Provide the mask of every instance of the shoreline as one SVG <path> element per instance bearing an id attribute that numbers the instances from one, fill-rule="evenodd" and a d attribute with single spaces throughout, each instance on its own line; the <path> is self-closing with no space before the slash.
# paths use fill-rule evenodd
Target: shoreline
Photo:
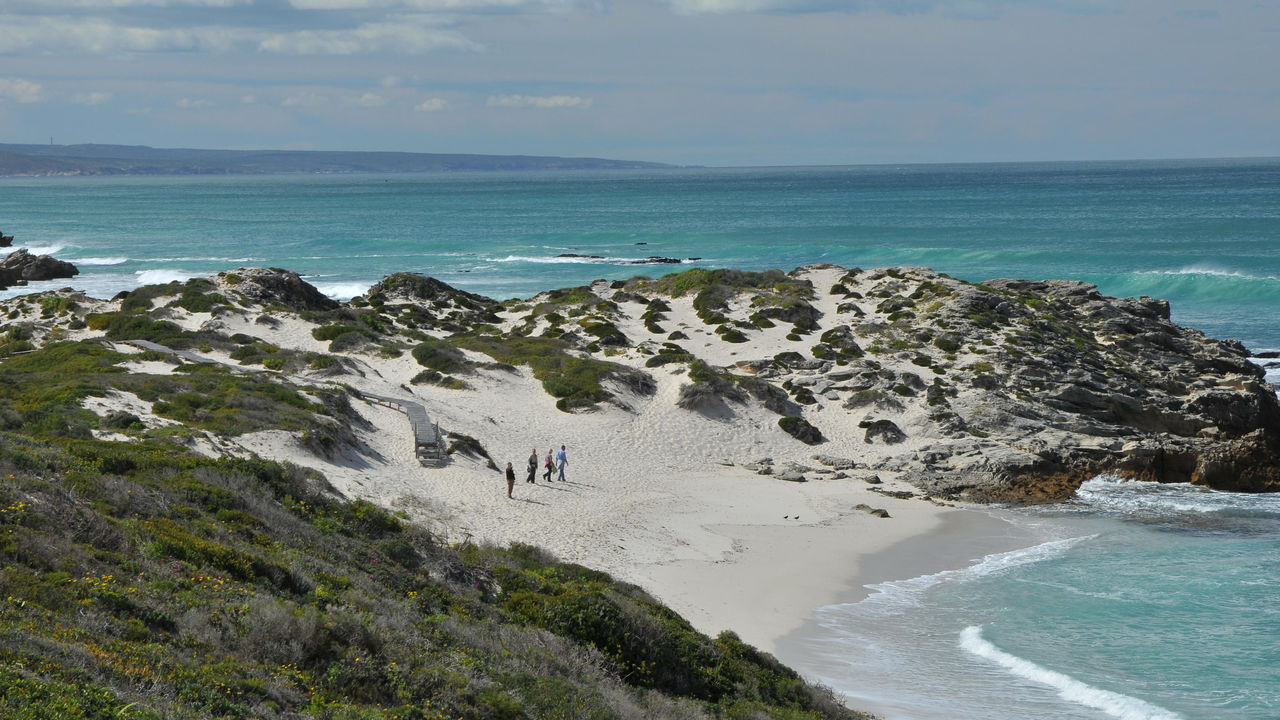
<path id="1" fill-rule="evenodd" d="M 817 614 L 825 608 L 858 603 L 873 595 L 875 585 L 901 582 L 973 566 L 987 556 L 1031 547 L 1044 540 L 1029 529 L 981 507 L 971 505 L 941 516 L 937 525 L 867 557 L 837 601 L 814 608 L 801 626 L 777 639 L 775 655 L 784 663 L 800 672 L 811 682 L 827 684 L 824 678 L 814 676 L 810 669 L 827 662 L 813 649 L 812 640 L 826 636 L 829 632 L 817 619 Z M 850 707 L 887 718 L 905 718 L 910 709 L 898 687 L 878 692 L 849 693 L 850 688 L 834 689 Z"/>

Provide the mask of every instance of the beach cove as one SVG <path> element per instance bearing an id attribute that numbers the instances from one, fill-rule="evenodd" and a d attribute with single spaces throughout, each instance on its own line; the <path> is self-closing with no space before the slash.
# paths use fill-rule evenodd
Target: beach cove
<path id="1" fill-rule="evenodd" d="M 160 377 L 189 371 L 157 349 L 166 343 L 197 347 L 188 362 L 303 387 L 344 383 L 347 408 L 303 434 L 281 428 L 235 433 L 187 432 L 189 446 L 204 455 L 260 457 L 318 470 L 343 497 L 374 502 L 458 544 L 527 543 L 641 586 L 709 634 L 727 630 L 850 695 L 852 705 L 903 717 L 936 717 L 892 701 L 916 695 L 891 679 L 867 688 L 831 674 L 830 648 L 816 652 L 811 639 L 840 637 L 822 624 L 824 613 L 884 596 L 884 584 L 964 572 L 1071 537 L 1047 540 L 1044 533 L 956 502 L 962 497 L 1062 499 L 1106 466 L 1141 476 L 1229 483 L 1269 483 L 1259 468 L 1231 471 L 1230 453 L 1255 453 L 1220 430 L 1190 438 L 1143 433 L 1140 442 L 1115 443 L 1097 422 L 1121 422 L 1103 405 L 1089 410 L 1078 380 L 1064 407 L 1013 343 L 1022 324 L 1087 308 L 1092 319 L 1067 322 L 1065 334 L 1035 338 L 1041 348 L 1073 347 L 1087 363 L 1119 363 L 1102 375 L 1116 379 L 1157 363 L 1181 381 L 1167 386 L 1168 400 L 1147 389 L 1127 402 L 1183 403 L 1183 414 L 1163 419 L 1170 427 L 1209 426 L 1202 398 L 1246 428 L 1265 423 L 1276 398 L 1238 347 L 1168 324 L 1166 309 L 1154 300 L 1112 300 L 1074 283 L 972 286 L 920 268 L 854 270 L 821 264 L 786 273 L 690 273 L 562 290 L 503 305 L 420 276 L 392 275 L 344 308 L 286 271 L 241 268 L 204 280 L 150 287 L 109 303 L 63 292 L 59 303 L 14 301 L 18 320 L 32 320 L 32 343 L 105 337 L 132 373 Z M 380 401 L 397 395 L 421 403 L 449 440 L 451 459 L 442 467 L 423 467 L 406 415 Z M 146 432 L 165 429 L 173 409 L 117 389 L 86 401 L 85 408 L 103 421 L 127 413 Z M 565 482 L 521 484 L 509 500 L 498 468 L 562 444 L 569 448 Z M 601 385 L 561 384 L 536 357 L 560 357 L 555 368 L 594 372 Z M 1120 338 L 1166 335 L 1178 351 L 1123 341 L 1133 357 L 1107 349 Z M 158 325 L 124 325 L 123 303 L 152 309 Z M 982 650 L 982 627 L 968 625 L 943 634 Z M 1185 467 L 1150 464 L 1163 446 L 1191 455 Z M 1006 385 L 1022 405 L 1001 405 L 983 393 Z M 962 320 L 974 329 L 957 334 L 917 335 L 925 326 L 945 329 Z M 875 645 L 845 644 L 840 657 L 874 656 Z M 1060 717 L 1090 717 L 1091 708 L 1068 699 Z M 1036 428 L 1019 419 L 1033 407 L 1048 423 Z M 1100 342 L 1084 347 L 1072 337 L 1087 327 Z M 97 438 L 128 442 L 131 435 L 99 428 Z M 1180 717 L 1156 704 L 1141 717 Z M 581 343 L 585 355 L 563 354 L 560 343 Z M 983 681 L 999 685 L 1004 674 L 988 666 Z M 1038 456 L 1016 448 L 1055 447 L 1053 456 Z M 413 338 L 420 344 L 393 351 L 397 336 Z M 163 342 L 153 346 L 129 338 L 139 332 Z M 887 316 L 912 309 L 912 323 Z M 856 333 L 837 320 L 858 318 Z M 690 281 L 697 294 L 673 290 Z M 495 327 L 475 337 L 465 328 Z"/>

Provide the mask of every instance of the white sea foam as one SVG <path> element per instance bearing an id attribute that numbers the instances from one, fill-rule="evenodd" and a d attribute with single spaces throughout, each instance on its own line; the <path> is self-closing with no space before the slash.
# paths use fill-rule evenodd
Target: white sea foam
<path id="1" fill-rule="evenodd" d="M 976 580 L 1022 566 L 1044 561 L 1061 555 L 1080 542 L 1090 539 L 1095 536 L 1081 536 L 1049 541 L 1031 547 L 988 555 L 972 565 L 961 569 L 949 570 L 904 580 L 890 581 L 867 586 L 873 592 L 861 603 L 893 606 L 917 606 L 921 603 L 923 592 L 943 582 Z"/>
<path id="2" fill-rule="evenodd" d="M 222 257 L 200 256 L 185 256 L 183 257 L 166 257 L 150 258 L 143 260 L 146 262 L 158 263 L 165 262 L 209 262 L 232 263 L 245 263 L 264 262 L 267 258 L 251 257 Z"/>
<path id="3" fill-rule="evenodd" d="M 159 269 L 155 270 L 136 271 L 135 275 L 139 286 L 143 285 L 162 284 L 173 282 L 182 282 L 201 275 L 201 273 L 193 273 L 182 270 L 170 269 Z"/>
<path id="4" fill-rule="evenodd" d="M 1074 498 L 1096 509 L 1130 515 L 1156 515 L 1172 513 L 1200 514 L 1239 511 L 1264 512 L 1280 512 L 1280 501 L 1270 496 L 1225 492 L 1185 483 L 1163 483 L 1123 479 L 1109 475 L 1100 475 L 1082 484 Z"/>
<path id="5" fill-rule="evenodd" d="M 1160 270 L 1146 271 L 1146 274 L 1178 276 L 1179 275 L 1195 275 L 1250 280 L 1280 280 L 1280 277 L 1272 275 L 1255 275 L 1238 271 L 1221 269 L 1212 267 L 1195 265 L 1175 270 Z"/>
<path id="6" fill-rule="evenodd" d="M 12 247 L 10 251 L 15 251 L 18 249 L 25 249 L 32 255 L 53 255 L 65 249 L 67 245 L 59 244 L 52 244 L 48 245 L 25 245 Z"/>
<path id="7" fill-rule="evenodd" d="M 120 257 L 111 256 L 107 257 L 94 257 L 72 258 L 66 260 L 76 265 L 87 266 L 106 266 L 122 264 L 129 261 L 129 257 Z"/>
<path id="8" fill-rule="evenodd" d="M 1042 667 L 1030 661 L 1003 651 L 982 637 L 980 627 L 968 626 L 960 634 L 960 646 L 967 652 L 995 663 L 1017 676 L 1055 689 L 1064 700 L 1099 710 L 1119 720 L 1181 720 L 1182 716 L 1137 698 L 1095 687 L 1062 673 Z"/>
<path id="9" fill-rule="evenodd" d="M 338 300 L 347 300 L 363 294 L 370 289 L 370 284 L 354 283 L 313 283 L 316 288 L 323 294 L 331 298 Z"/>
<path id="10" fill-rule="evenodd" d="M 658 263 L 649 258 L 625 257 L 591 257 L 579 256 L 565 257 L 561 256 L 541 257 L 513 255 L 502 257 L 483 258 L 488 262 L 505 263 L 520 262 L 538 264 L 593 264 L 616 265 L 669 264 L 685 264 L 696 261 L 691 258 L 682 259 L 677 263 Z"/>

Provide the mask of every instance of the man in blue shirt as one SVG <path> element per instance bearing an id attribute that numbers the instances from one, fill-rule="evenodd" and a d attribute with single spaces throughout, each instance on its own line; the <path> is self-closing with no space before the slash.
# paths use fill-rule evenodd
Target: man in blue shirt
<path id="1" fill-rule="evenodd" d="M 564 445 L 562 445 L 560 449 L 556 452 L 555 459 L 558 469 L 558 479 L 563 482 L 565 481 L 565 466 L 567 462 L 567 453 Z"/>

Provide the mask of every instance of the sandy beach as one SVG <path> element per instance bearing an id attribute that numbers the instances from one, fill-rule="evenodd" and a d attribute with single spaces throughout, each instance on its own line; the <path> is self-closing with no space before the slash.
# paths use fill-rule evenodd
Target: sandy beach
<path id="1" fill-rule="evenodd" d="M 423 467 L 417 462 L 407 416 L 384 405 L 354 399 L 353 406 L 364 421 L 350 424 L 357 443 L 326 459 L 305 448 L 295 435 L 281 431 L 249 434 L 202 451 L 258 455 L 317 469 L 346 497 L 368 499 L 429 527 L 452 542 L 527 543 L 545 548 L 564 560 L 597 568 L 639 585 L 711 635 L 728 630 L 789 662 L 786 635 L 802 630 L 815 608 L 858 599 L 870 583 L 963 566 L 988 551 L 1012 547 L 1008 533 L 985 513 L 916 496 L 908 499 L 884 494 L 912 490 L 892 471 L 838 473 L 816 461 L 817 453 L 875 464 L 888 453 L 911 453 L 919 435 L 891 448 L 863 441 L 852 416 L 836 402 L 813 407 L 829 428 L 849 427 L 814 449 L 780 431 L 776 415 L 751 402 L 699 413 L 676 406 L 681 387 L 687 383 L 682 364 L 652 369 L 657 393 L 642 398 L 619 388 L 616 401 L 589 412 L 565 413 L 525 369 L 486 369 L 466 376 L 468 391 L 410 383 L 421 368 L 410 356 L 349 355 L 356 371 L 336 378 L 362 392 L 408 398 L 421 403 L 444 431 L 477 438 L 500 468 L 511 461 L 518 477 L 513 499 L 507 499 L 504 476 L 483 460 L 455 453 L 444 467 Z M 697 317 L 687 298 L 676 298 L 664 324 L 690 334 L 687 346 L 712 363 L 730 365 L 744 358 L 768 357 L 792 347 L 781 326 L 742 346 L 723 342 Z M 268 340 L 283 348 L 324 353 L 328 345 L 312 336 L 315 325 L 288 313 L 273 313 Z M 256 313 L 210 315 L 173 310 L 171 319 L 186 328 L 265 335 Z M 564 444 L 569 455 L 564 480 L 525 482 L 527 459 Z M 816 268 L 808 274 L 818 288 L 815 304 L 835 316 L 837 299 L 824 291 L 844 273 L 840 268 Z M 92 400 L 91 409 L 101 414 L 120 408 L 148 417 L 148 404 L 132 396 Z M 804 483 L 754 471 L 764 459 L 809 468 Z M 645 333 L 637 312 L 623 313 L 618 328 L 634 336 Z M 133 365 L 136 372 L 167 373 L 171 366 L 152 361 Z M 611 359 L 641 367 L 645 357 L 626 350 Z M 236 361 L 214 350 L 207 357 L 237 367 Z M 300 384 L 325 382 L 318 376 L 295 378 Z"/>

